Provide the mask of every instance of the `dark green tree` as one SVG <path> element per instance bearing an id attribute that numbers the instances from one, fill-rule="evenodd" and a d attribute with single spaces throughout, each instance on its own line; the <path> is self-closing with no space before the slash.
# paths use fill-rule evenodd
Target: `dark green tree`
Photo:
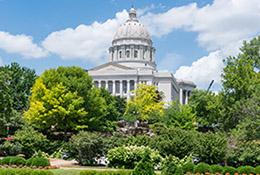
<path id="1" fill-rule="evenodd" d="M 218 128 L 220 124 L 221 117 L 222 103 L 222 95 L 217 95 L 211 92 L 210 92 L 203 90 L 197 90 L 197 89 L 192 92 L 192 96 L 190 97 L 189 104 L 191 106 L 192 110 L 196 115 L 197 117 L 198 127 L 199 131 L 203 131 L 214 130 Z"/>
<path id="2" fill-rule="evenodd" d="M 242 120 L 247 116 L 241 114 L 251 115 L 255 119 L 259 118 L 259 107 L 257 111 L 244 104 L 248 104 L 253 99 L 255 100 L 254 103 L 259 104 L 259 99 L 253 97 L 259 96 L 260 90 L 259 86 L 260 84 L 260 74 L 259 70 L 260 50 L 260 37 L 258 37 L 249 42 L 244 42 L 241 51 L 237 57 L 228 57 L 225 61 L 226 66 L 223 71 L 222 79 L 223 87 L 223 93 L 224 97 L 222 102 L 224 107 L 222 123 L 225 130 L 229 130 L 233 128 Z"/>
<path id="3" fill-rule="evenodd" d="M 11 63 L 11 65 L 4 66 L 0 67 L 0 127 L 2 131 L 0 131 L 4 135 L 8 133 L 6 131 L 8 127 L 12 133 L 21 126 L 22 120 L 21 115 L 23 111 L 28 109 L 29 97 L 31 94 L 30 90 L 34 83 L 36 76 L 35 71 L 27 68 L 23 67 L 16 63 Z"/>

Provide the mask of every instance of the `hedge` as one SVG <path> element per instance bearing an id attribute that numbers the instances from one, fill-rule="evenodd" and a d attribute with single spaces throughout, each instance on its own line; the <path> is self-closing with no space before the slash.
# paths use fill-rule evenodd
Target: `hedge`
<path id="1" fill-rule="evenodd" d="M 24 158 L 17 156 L 7 156 L 9 157 L 4 157 L 0 162 L 1 165 L 24 165 L 26 164 L 26 160 Z"/>
<path id="2" fill-rule="evenodd" d="M 0 175 L 54 175 L 51 171 L 41 170 L 24 169 L 13 169 L 8 168 L 4 169 L 0 169 Z"/>
<path id="3" fill-rule="evenodd" d="M 132 173 L 132 171 L 128 170 L 109 171 L 108 170 L 104 171 L 100 171 L 88 170 L 83 170 L 85 171 L 81 171 L 80 174 L 81 175 L 131 175 Z"/>
<path id="4" fill-rule="evenodd" d="M 26 163 L 27 166 L 32 166 L 41 167 L 39 166 L 45 167 L 50 165 L 50 163 L 48 159 L 43 157 L 33 157 L 29 159 L 28 159 Z"/>

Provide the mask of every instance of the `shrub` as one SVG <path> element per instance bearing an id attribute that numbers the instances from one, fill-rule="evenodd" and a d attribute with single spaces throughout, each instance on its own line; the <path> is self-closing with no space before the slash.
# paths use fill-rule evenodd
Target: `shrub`
<path id="1" fill-rule="evenodd" d="M 91 165 L 96 164 L 95 158 L 101 156 L 102 156 L 103 153 L 105 148 L 104 143 L 104 141 L 99 133 L 91 132 L 80 132 L 79 134 L 72 136 L 70 140 L 68 145 L 69 155 L 71 158 L 75 158 L 81 165 Z"/>
<path id="2" fill-rule="evenodd" d="M 225 135 L 216 133 L 212 133 L 208 132 L 209 133 L 203 133 L 199 134 L 198 141 L 197 145 L 194 150 L 195 151 L 194 153 L 196 157 L 200 162 L 204 162 L 210 164 L 216 164 L 224 162 L 227 150 L 227 140 Z"/>
<path id="3" fill-rule="evenodd" d="M 210 165 L 209 165 L 206 163 L 199 163 L 199 164 L 195 166 L 194 173 L 198 173 L 203 174 L 201 173 L 211 172 L 212 171 Z"/>
<path id="4" fill-rule="evenodd" d="M 255 173 L 256 174 L 260 174 L 260 166 L 255 167 L 255 171 L 254 169 Z"/>
<path id="5" fill-rule="evenodd" d="M 150 157 L 150 153 L 146 152 L 143 158 L 136 166 L 133 171 L 132 175 L 155 175 L 154 168 L 154 166 L 152 162 Z"/>
<path id="6" fill-rule="evenodd" d="M 237 170 L 239 174 L 245 174 L 249 175 L 250 174 L 254 174 L 255 172 L 254 173 L 255 169 L 251 166 L 240 166 L 242 167 L 238 167 Z"/>
<path id="7" fill-rule="evenodd" d="M 123 146 L 115 148 L 114 148 L 108 151 L 107 157 L 109 161 L 109 166 L 123 168 L 133 169 L 136 165 L 144 156 L 146 152 L 148 152 L 151 158 L 152 162 L 154 166 L 159 164 L 161 160 L 161 157 L 158 151 L 156 151 L 148 147 L 142 146 Z"/>
<path id="8" fill-rule="evenodd" d="M 29 159 L 28 159 L 26 163 L 27 166 L 34 166 L 38 167 L 40 166 L 45 167 L 50 165 L 50 163 L 48 159 L 44 157 L 33 157 Z"/>
<path id="9" fill-rule="evenodd" d="M 26 161 L 24 158 L 16 156 L 7 156 L 9 157 L 5 157 L 1 160 L 1 164 L 4 165 L 25 165 Z"/>
<path id="10" fill-rule="evenodd" d="M 81 175 L 131 175 L 132 173 L 131 171 L 127 170 L 120 170 L 116 171 L 118 170 L 112 171 L 101 171 L 89 170 L 83 170 L 85 171 L 81 171 L 80 174 Z"/>
<path id="11" fill-rule="evenodd" d="M 14 136 L 14 143 L 20 144 L 22 147 L 22 153 L 27 157 L 31 157 L 35 152 L 40 150 L 42 151 L 46 151 L 46 148 L 48 148 L 49 142 L 47 138 L 41 133 L 40 133 L 32 128 L 33 127 L 25 127 L 22 129 L 17 131 Z"/>
<path id="12" fill-rule="evenodd" d="M 53 175 L 53 173 L 51 171 L 41 170 L 24 169 L 12 169 L 8 168 L 6 169 L 0 169 L 0 175 Z"/>
<path id="13" fill-rule="evenodd" d="M 223 169 L 223 174 L 230 173 L 228 174 L 233 175 L 237 172 L 236 168 L 229 166 L 225 166 Z"/>
<path id="14" fill-rule="evenodd" d="M 189 155 L 193 153 L 194 147 L 196 147 L 196 132 L 194 131 L 190 131 L 184 130 L 177 128 L 170 128 L 166 129 L 160 128 L 163 129 L 159 131 L 158 135 L 155 136 L 152 140 L 150 144 L 150 148 L 158 150 L 163 156 L 166 156 L 173 155 L 180 158 L 184 158 L 187 155 Z"/>
<path id="15" fill-rule="evenodd" d="M 5 141 L 4 143 L 0 145 L 0 155 L 9 156 L 14 156 L 19 154 L 22 153 L 22 145 L 18 143 L 14 143 L 10 141 Z"/>
<path id="16" fill-rule="evenodd" d="M 223 171 L 223 167 L 219 165 L 211 165 L 212 174 L 213 173 L 217 174 L 215 173 L 217 173 L 221 174 Z"/>
<path id="17" fill-rule="evenodd" d="M 175 174 L 183 174 L 183 170 L 182 168 L 183 166 L 188 164 L 192 162 L 192 160 L 191 156 L 186 156 L 182 159 L 180 159 L 177 157 L 173 156 L 169 156 L 168 158 L 167 156 L 163 163 L 162 174 L 168 175 Z"/>
<path id="18" fill-rule="evenodd" d="M 189 162 L 185 164 L 182 166 L 182 169 L 184 173 L 189 173 L 187 172 L 192 173 L 194 172 L 194 169 L 195 165 L 193 163 Z"/>

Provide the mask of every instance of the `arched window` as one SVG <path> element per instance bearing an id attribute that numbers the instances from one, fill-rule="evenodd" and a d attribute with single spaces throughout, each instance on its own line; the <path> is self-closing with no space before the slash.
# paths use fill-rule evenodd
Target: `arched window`
<path id="1" fill-rule="evenodd" d="M 128 49 L 126 52 L 126 57 L 129 58 L 130 58 L 130 51 Z"/>
<path id="2" fill-rule="evenodd" d="M 152 60 L 153 52 L 154 51 L 150 50 L 150 60 Z"/>
<path id="3" fill-rule="evenodd" d="M 138 51 L 136 49 L 134 52 L 134 58 L 137 58 L 138 56 Z"/>
<path id="4" fill-rule="evenodd" d="M 119 51 L 119 58 L 122 58 L 122 51 Z"/>

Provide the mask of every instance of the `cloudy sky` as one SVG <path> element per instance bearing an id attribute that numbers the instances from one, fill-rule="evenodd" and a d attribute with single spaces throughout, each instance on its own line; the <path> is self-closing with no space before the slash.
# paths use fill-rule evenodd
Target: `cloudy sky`
<path id="1" fill-rule="evenodd" d="M 199 88 L 207 88 L 211 80 L 216 80 L 212 90 L 220 90 L 220 76 L 223 65 L 222 60 L 229 55 L 235 55 L 239 52 L 239 48 L 244 40 L 248 40 L 260 34 L 260 0 L 254 0 L 160 0 L 97 0 L 93 1 L 81 0 L 46 0 L 42 1 L 38 0 L 0 0 L 0 65 L 9 64 L 12 62 L 17 62 L 22 65 L 36 70 L 37 75 L 49 68 L 60 66 L 68 66 L 73 65 L 80 66 L 85 69 L 104 63 L 108 60 L 108 48 L 111 44 L 112 39 L 115 32 L 119 25 L 123 23 L 127 18 L 127 11 L 133 3 L 136 9 L 137 8 L 140 21 L 146 26 L 152 37 L 156 51 L 157 68 L 161 70 L 168 70 L 174 73 L 177 78 L 191 80 L 195 82 Z"/>

